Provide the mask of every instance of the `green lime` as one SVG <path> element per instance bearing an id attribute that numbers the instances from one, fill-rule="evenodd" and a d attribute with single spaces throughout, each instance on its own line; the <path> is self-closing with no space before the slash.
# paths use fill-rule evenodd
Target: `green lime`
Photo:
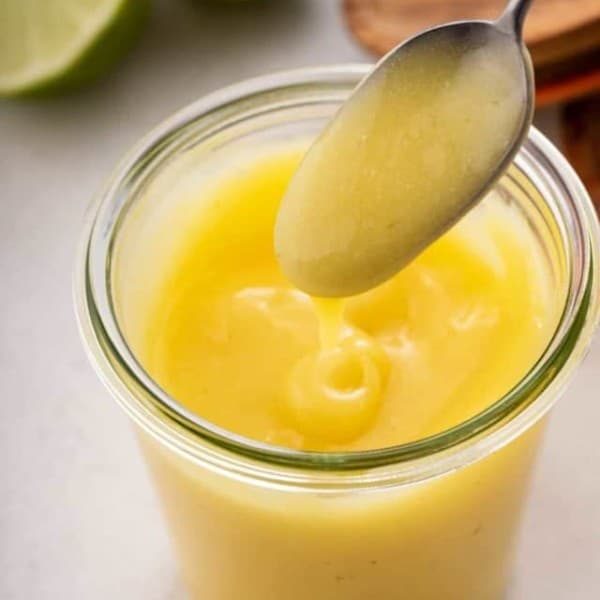
<path id="1" fill-rule="evenodd" d="M 97 78 L 106 72 L 133 44 L 148 12 L 150 0 L 0 0 L 0 96 L 13 96 L 51 93 L 78 86 Z"/>

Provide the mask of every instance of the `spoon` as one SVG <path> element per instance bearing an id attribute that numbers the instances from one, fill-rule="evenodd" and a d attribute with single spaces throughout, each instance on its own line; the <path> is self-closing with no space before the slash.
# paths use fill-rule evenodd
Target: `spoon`
<path id="1" fill-rule="evenodd" d="M 534 81 L 530 58 L 522 39 L 523 22 L 532 0 L 510 0 L 503 14 L 495 21 L 463 21 L 440 26 L 416 35 L 389 52 L 364 79 L 311 146 L 291 180 L 279 208 L 274 233 L 275 252 L 285 275 L 299 288 L 315 296 L 343 297 L 363 292 L 391 278 L 475 206 L 509 166 L 527 134 L 534 110 Z"/>

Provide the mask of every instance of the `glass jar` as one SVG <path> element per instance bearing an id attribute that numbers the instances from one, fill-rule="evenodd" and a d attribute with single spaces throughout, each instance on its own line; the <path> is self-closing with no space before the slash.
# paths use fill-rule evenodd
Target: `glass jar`
<path id="1" fill-rule="evenodd" d="M 222 430 L 185 409 L 154 382 L 133 354 L 116 307 L 129 303 L 135 321 L 135 302 L 149 291 L 114 275 L 115 255 L 120 252 L 151 281 L 156 265 L 144 264 L 143 243 L 152 232 L 152 219 L 162 219 L 169 209 L 161 193 L 166 169 L 184 179 L 205 168 L 216 154 L 263 138 L 282 139 L 299 134 L 314 136 L 367 72 L 368 66 L 338 66 L 273 74 L 224 89 L 191 104 L 145 137 L 120 164 L 90 212 L 75 281 L 76 303 L 81 332 L 92 363 L 114 397 L 132 419 L 158 489 L 192 597 L 204 600 L 240 599 L 249 600 L 383 600 L 400 597 L 416 600 L 498 600 L 506 590 L 515 535 L 546 413 L 559 398 L 585 354 L 599 316 L 599 228 L 591 202 L 572 168 L 544 136 L 533 128 L 513 165 L 496 188 L 520 209 L 544 249 L 556 291 L 564 296 L 564 308 L 556 332 L 541 358 L 512 390 L 479 414 L 453 428 L 423 440 L 381 450 L 347 453 L 303 452 L 266 445 Z M 169 260 L 167 241 L 163 260 Z"/>

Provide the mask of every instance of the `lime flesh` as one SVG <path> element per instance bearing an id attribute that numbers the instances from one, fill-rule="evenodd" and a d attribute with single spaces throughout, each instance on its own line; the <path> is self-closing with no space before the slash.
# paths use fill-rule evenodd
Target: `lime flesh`
<path id="1" fill-rule="evenodd" d="M 132 46 L 145 20 L 149 7 L 149 0 L 0 0 L 0 96 L 32 95 L 57 92 L 84 84 L 101 76 Z"/>

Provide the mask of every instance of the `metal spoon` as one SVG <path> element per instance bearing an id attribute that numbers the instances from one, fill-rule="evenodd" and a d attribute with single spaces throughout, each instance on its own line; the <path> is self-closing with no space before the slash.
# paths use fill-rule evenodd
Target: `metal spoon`
<path id="1" fill-rule="evenodd" d="M 463 21 L 439 26 L 416 35 L 389 52 L 355 90 L 308 151 L 292 180 L 279 208 L 275 229 L 275 250 L 283 271 L 296 286 L 316 296 L 349 296 L 369 289 L 393 276 L 469 211 L 485 194 L 509 166 L 527 134 L 534 110 L 534 81 L 530 58 L 522 40 L 523 22 L 532 0 L 511 0 L 497 21 Z"/>

